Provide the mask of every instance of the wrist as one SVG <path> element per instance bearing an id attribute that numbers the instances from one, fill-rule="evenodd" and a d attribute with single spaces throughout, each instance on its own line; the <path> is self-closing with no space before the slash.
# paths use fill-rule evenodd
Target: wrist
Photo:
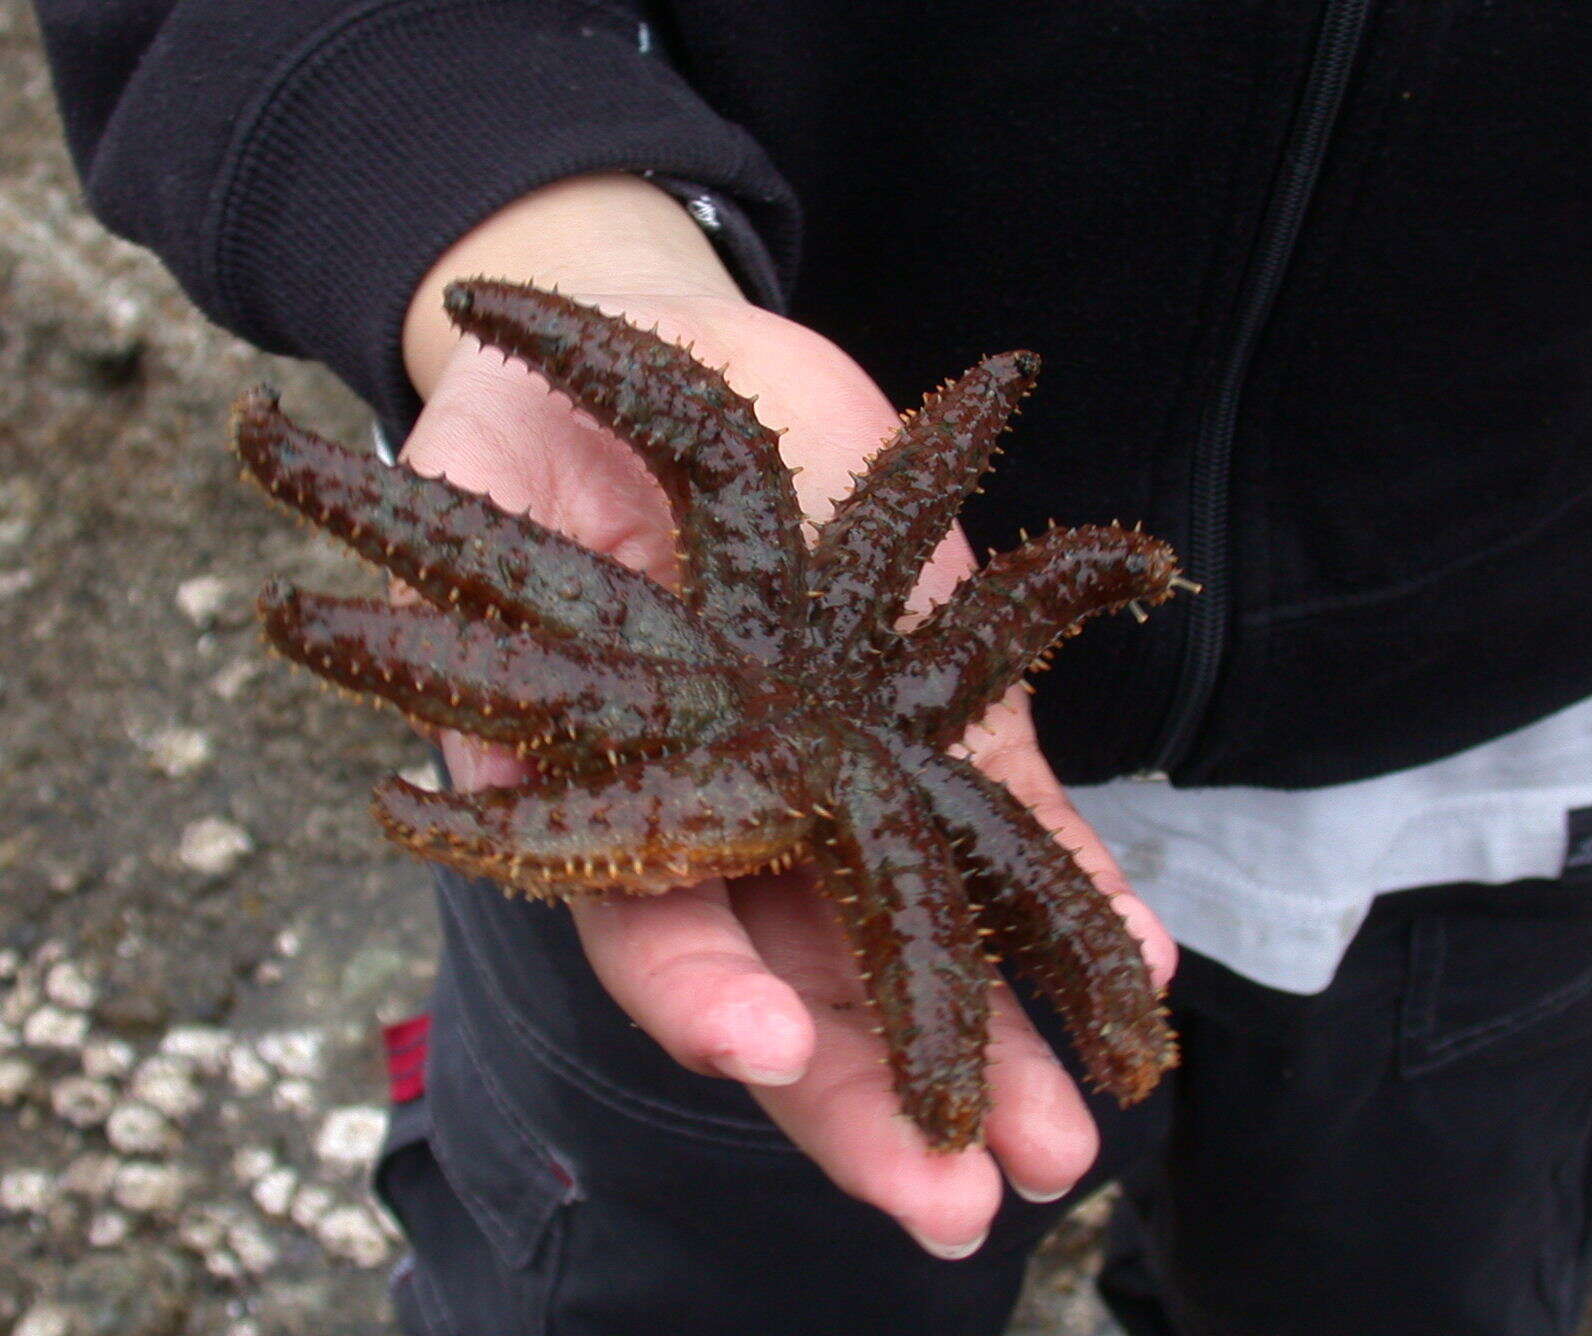
<path id="1" fill-rule="evenodd" d="M 671 196 L 637 176 L 606 174 L 571 178 L 545 186 L 498 211 L 458 240 L 437 261 L 414 292 L 404 323 L 403 352 L 407 373 L 423 398 L 429 395 L 459 338 L 443 312 L 442 289 L 456 278 L 485 275 L 552 286 L 577 293 L 715 297 L 742 300 L 738 287 L 693 219 Z"/>

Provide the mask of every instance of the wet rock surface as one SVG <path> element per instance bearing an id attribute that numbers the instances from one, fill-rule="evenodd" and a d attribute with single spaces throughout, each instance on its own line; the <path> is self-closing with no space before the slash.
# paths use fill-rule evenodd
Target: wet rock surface
<path id="1" fill-rule="evenodd" d="M 320 371 L 262 355 L 206 324 L 153 259 L 111 238 L 83 212 L 61 141 L 31 13 L 21 0 L 0 0 L 0 466 L 0 1034 L 0 1329 L 28 1336 L 368 1336 L 391 1331 L 384 1280 L 400 1244 L 365 1187 L 384 1094 L 379 1027 L 424 1006 L 435 928 L 424 871 L 383 845 L 365 818 L 366 788 L 383 771 L 426 765 L 426 748 L 400 728 L 345 704 L 266 659 L 251 615 L 253 591 L 272 570 L 353 592 L 374 590 L 375 577 L 276 514 L 239 481 L 225 442 L 229 402 L 245 386 L 270 379 L 303 414 L 354 440 L 368 429 L 359 405 Z"/>

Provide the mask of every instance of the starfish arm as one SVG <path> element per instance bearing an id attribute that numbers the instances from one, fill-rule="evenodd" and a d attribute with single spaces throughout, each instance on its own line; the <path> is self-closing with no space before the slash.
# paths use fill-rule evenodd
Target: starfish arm
<path id="1" fill-rule="evenodd" d="M 988 1034 L 989 990 L 993 977 L 984 959 L 952 853 L 908 779 L 877 742 L 853 732 L 840 759 L 833 797 L 834 808 L 812 845 L 849 942 L 861 966 L 867 995 L 878 1015 L 901 1106 L 936 1150 L 955 1151 L 977 1142 L 988 1102 L 984 1049 Z"/>
<path id="2" fill-rule="evenodd" d="M 1176 1044 L 1154 990 L 1139 946 L 1110 902 L 1065 848 L 1002 786 L 984 776 L 969 763 L 918 744 L 907 749 L 920 788 L 940 828 L 950 837 L 980 924 L 997 950 L 1040 990 L 1062 1014 L 1092 1080 L 1125 1105 L 1141 1100 L 1177 1061 Z"/>
<path id="3" fill-rule="evenodd" d="M 923 406 L 879 452 L 821 529 L 810 560 L 809 650 L 817 663 L 835 666 L 856 654 L 858 646 L 872 647 L 894 627 L 923 564 L 950 529 L 960 506 L 985 472 L 1007 422 L 1034 383 L 1040 361 L 1035 354 L 1021 351 L 985 358 L 959 380 L 926 397 Z"/>
<path id="4" fill-rule="evenodd" d="M 267 637 L 278 650 L 339 686 L 387 700 L 414 720 L 518 748 L 553 769 L 614 765 L 618 757 L 661 753 L 733 724 L 741 715 L 750 685 L 738 671 L 587 649 L 567 640 L 541 638 L 498 622 L 462 623 L 428 606 L 393 607 L 379 600 L 333 598 L 272 581 L 260 595 L 260 612 Z"/>
<path id="5" fill-rule="evenodd" d="M 608 889 L 650 894 L 713 876 L 734 876 L 788 864 L 811 828 L 813 817 L 794 804 L 806 794 L 804 750 L 798 740 L 768 727 L 744 731 L 685 752 L 631 762 L 601 774 L 538 778 L 516 787 L 465 794 L 426 792 L 394 776 L 380 783 L 374 793 L 374 812 L 390 837 L 416 854 L 536 897 L 555 899 Z"/>
<path id="6" fill-rule="evenodd" d="M 800 637 L 805 553 L 792 477 L 780 458 L 778 436 L 758 421 L 751 401 L 731 390 L 722 375 L 694 361 L 689 352 L 636 327 L 554 293 L 498 281 L 477 280 L 449 285 L 445 300 L 454 324 L 487 345 L 523 361 L 635 449 L 664 489 L 679 528 L 686 601 L 708 613 L 715 626 L 736 645 L 766 661 L 789 660 Z"/>
<path id="7" fill-rule="evenodd" d="M 1016 549 L 993 557 L 986 567 L 966 579 L 919 627 L 900 639 L 892 658 L 884 664 L 877 696 L 886 711 L 899 717 L 906 731 L 946 746 L 1029 669 L 1042 666 L 1055 641 L 1074 633 L 1085 618 L 1139 601 L 1152 605 L 1170 597 L 1178 570 L 1170 547 L 1140 532 L 1109 526 L 1069 530 L 1054 528 Z"/>
<path id="8" fill-rule="evenodd" d="M 741 656 L 696 620 L 678 598 L 651 579 L 440 478 L 427 478 L 344 447 L 294 425 L 279 409 L 273 393 L 258 389 L 240 398 L 234 410 L 234 441 L 248 473 L 272 495 L 416 589 L 431 604 L 475 616 L 696 664 L 721 664 Z"/>

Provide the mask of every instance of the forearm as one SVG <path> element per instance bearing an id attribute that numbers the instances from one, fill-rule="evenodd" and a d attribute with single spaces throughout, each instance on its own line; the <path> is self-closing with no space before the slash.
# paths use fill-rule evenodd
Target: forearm
<path id="1" fill-rule="evenodd" d="M 649 170 L 698 184 L 746 222 L 747 245 L 769 247 L 760 264 L 748 266 L 763 303 L 778 303 L 775 262 L 788 283 L 797 212 L 790 192 L 755 144 L 696 95 L 656 48 L 637 43 L 640 8 L 620 1 L 597 8 L 576 0 L 370 5 L 357 0 L 311 0 L 265 7 L 252 0 L 174 0 L 166 5 L 125 0 L 37 0 L 74 154 L 89 203 L 107 226 L 158 253 L 210 318 L 269 349 L 325 362 L 374 405 L 388 425 L 404 428 L 420 406 L 401 355 L 401 327 L 416 286 L 450 243 L 549 183 L 612 170 Z"/>

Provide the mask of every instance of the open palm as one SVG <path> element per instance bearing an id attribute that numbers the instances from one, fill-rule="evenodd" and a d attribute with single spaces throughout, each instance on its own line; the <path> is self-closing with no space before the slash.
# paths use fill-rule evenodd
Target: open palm
<path id="1" fill-rule="evenodd" d="M 594 899 L 574 904 L 576 922 L 593 968 L 621 1007 L 688 1069 L 744 1080 L 773 1119 L 845 1190 L 890 1212 L 934 1253 L 961 1257 L 976 1248 L 999 1202 L 1001 1169 L 1025 1196 L 1060 1196 L 1089 1166 L 1095 1147 L 1093 1127 L 1077 1092 L 1005 988 L 996 990 L 992 1006 L 987 1149 L 934 1155 L 898 1110 L 848 949 L 824 902 L 791 875 L 699 884 L 654 897 Z M 662 494 L 635 455 L 524 369 L 465 342 L 444 368 L 404 453 L 411 466 L 492 498 L 666 583 L 675 579 L 671 521 Z M 781 444 L 806 515 L 820 520 L 896 422 L 895 413 L 859 367 L 815 333 L 732 298 L 580 295 L 693 348 L 699 360 L 722 365 L 737 391 L 757 398 L 762 421 L 788 430 Z M 1039 755 L 1020 693 L 995 707 L 966 740 L 977 762 L 1037 812 L 1110 892 L 1144 944 L 1157 984 L 1169 976 L 1173 948 L 1147 910 L 1127 893 L 1111 861 L 1074 813 Z M 512 755 L 451 738 L 444 742 L 455 781 L 462 789 L 517 782 L 524 773 Z M 974 563 L 960 533 L 951 533 L 930 561 L 914 600 L 922 608 L 944 597 Z"/>

